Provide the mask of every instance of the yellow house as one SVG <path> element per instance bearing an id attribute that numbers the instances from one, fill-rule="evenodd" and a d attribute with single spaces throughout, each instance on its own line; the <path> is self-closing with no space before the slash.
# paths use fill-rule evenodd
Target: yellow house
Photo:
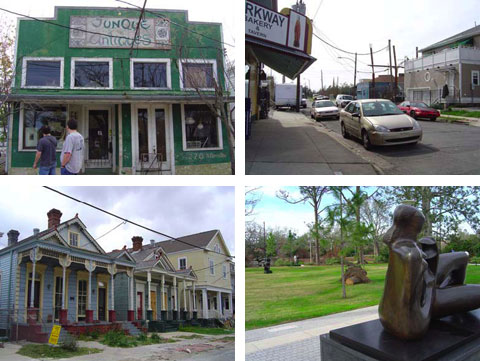
<path id="1" fill-rule="evenodd" d="M 233 316 L 233 295 L 231 275 L 231 268 L 232 258 L 221 233 L 218 229 L 180 237 L 177 237 L 178 241 L 169 240 L 155 243 L 154 247 L 160 247 L 167 253 L 168 257 L 177 271 L 186 271 L 193 270 L 197 276 L 198 280 L 193 286 L 184 283 L 180 283 L 180 291 L 179 300 L 181 309 L 186 311 L 188 302 L 194 302 L 194 309 L 199 319 L 225 319 Z"/>

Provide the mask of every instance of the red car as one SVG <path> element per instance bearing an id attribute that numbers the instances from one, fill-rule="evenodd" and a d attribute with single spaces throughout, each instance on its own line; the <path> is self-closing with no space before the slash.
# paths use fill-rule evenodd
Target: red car
<path id="1" fill-rule="evenodd" d="M 422 118 L 430 119 L 434 121 L 440 116 L 440 112 L 438 110 L 428 107 L 425 103 L 421 102 L 413 102 L 405 101 L 399 105 L 398 104 L 398 108 L 415 119 Z"/>

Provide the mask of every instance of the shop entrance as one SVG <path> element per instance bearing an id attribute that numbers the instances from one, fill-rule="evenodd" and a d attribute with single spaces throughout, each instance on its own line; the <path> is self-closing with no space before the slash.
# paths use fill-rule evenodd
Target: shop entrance
<path id="1" fill-rule="evenodd" d="M 86 168 L 112 168 L 112 149 L 111 112 L 109 108 L 91 108 L 87 110 L 87 136 L 85 140 L 86 148 Z"/>
<path id="2" fill-rule="evenodd" d="M 134 107 L 134 122 L 136 130 L 135 142 L 137 171 L 147 174 L 150 173 L 159 173 L 171 170 L 171 154 L 170 125 L 168 116 L 167 107 L 163 105 L 148 104 L 144 105 L 141 104 Z"/>

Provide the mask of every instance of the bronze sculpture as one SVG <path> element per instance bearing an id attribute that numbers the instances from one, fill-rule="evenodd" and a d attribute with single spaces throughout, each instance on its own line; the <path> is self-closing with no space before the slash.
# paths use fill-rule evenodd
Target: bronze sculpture
<path id="1" fill-rule="evenodd" d="M 435 240 L 428 237 L 417 240 L 418 235 L 422 229 L 425 219 L 422 213 L 414 207 L 406 205 L 400 205 L 395 209 L 392 227 L 386 233 L 383 241 L 389 246 L 389 262 L 385 282 L 384 292 L 379 307 L 380 320 L 385 330 L 401 339 L 408 340 L 421 338 L 427 331 L 432 318 L 438 318 L 457 313 L 469 311 L 480 307 L 480 285 L 464 285 L 468 257 L 468 252 L 455 252 L 439 255 Z"/>

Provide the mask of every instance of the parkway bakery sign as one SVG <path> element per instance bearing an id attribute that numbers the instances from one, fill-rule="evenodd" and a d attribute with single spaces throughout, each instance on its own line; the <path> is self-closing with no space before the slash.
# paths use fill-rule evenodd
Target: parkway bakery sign
<path id="1" fill-rule="evenodd" d="M 158 18 L 149 18 L 141 20 L 136 38 L 135 35 L 139 18 L 113 17 L 89 16 L 70 16 L 70 35 L 69 44 L 71 48 L 131 48 L 133 42 L 135 48 L 154 49 L 171 49 L 170 34 L 170 23 L 168 19 Z"/>
<path id="2" fill-rule="evenodd" d="M 306 52 L 307 24 L 306 17 L 301 14 L 295 12 L 288 9 L 289 16 L 273 11 L 251 1 L 247 0 L 245 10 L 245 35 L 248 36 L 261 39 L 269 42 L 296 49 L 301 51 Z"/>

